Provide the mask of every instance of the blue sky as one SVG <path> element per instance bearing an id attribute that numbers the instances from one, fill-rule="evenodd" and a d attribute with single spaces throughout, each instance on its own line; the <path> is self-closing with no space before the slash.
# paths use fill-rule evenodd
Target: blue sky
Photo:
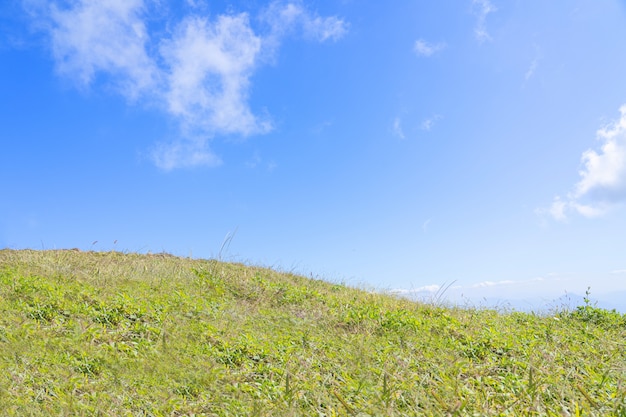
<path id="1" fill-rule="evenodd" d="M 626 53 L 626 2 L 605 0 L 543 1 L 460 0 L 443 2 L 417 1 L 327 1 L 7 0 L 0 5 L 0 173 L 2 177 L 0 208 L 0 247 L 167 252 L 202 258 L 219 256 L 224 238 L 233 236 L 220 253 L 224 259 L 274 267 L 355 285 L 427 295 L 452 282 L 446 295 L 479 303 L 481 299 L 555 299 L 567 293 L 583 294 L 588 286 L 597 297 L 626 290 Z"/>

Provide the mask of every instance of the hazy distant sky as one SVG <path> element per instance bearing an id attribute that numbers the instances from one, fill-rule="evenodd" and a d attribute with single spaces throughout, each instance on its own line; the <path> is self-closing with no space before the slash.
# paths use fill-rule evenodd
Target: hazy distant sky
<path id="1" fill-rule="evenodd" d="M 555 298 L 567 292 L 583 293 L 589 285 L 595 294 L 626 289 L 626 1 L 570 0 L 327 1 L 5 0 L 0 5 L 0 247 L 168 252 L 183 256 L 214 257 L 268 266 L 347 283 L 377 288 L 434 291 L 446 282 L 474 296 L 521 297 L 536 295 Z"/>

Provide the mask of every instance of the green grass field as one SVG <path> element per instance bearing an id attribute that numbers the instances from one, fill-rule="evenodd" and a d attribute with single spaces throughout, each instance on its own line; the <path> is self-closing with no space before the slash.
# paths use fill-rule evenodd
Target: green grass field
<path id="1" fill-rule="evenodd" d="M 626 316 L 594 307 L 591 303 L 572 311 L 558 311 L 544 315 L 428 305 L 266 269 L 209 260 L 193 260 L 170 256 L 68 251 L 1 250 L 0 261 L 0 415 L 17 416 L 411 416 L 502 416 L 537 415 L 560 416 L 626 415 Z"/>

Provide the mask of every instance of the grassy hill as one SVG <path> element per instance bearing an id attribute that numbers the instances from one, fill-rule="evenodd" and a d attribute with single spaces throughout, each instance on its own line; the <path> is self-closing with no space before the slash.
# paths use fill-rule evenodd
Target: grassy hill
<path id="1" fill-rule="evenodd" d="M 14 416 L 62 415 L 173 416 L 285 416 L 548 415 L 559 416 L 626 415 L 626 316 L 587 306 L 546 316 L 426 305 L 265 269 L 208 260 L 183 259 L 171 256 L 69 251 L 2 251 L 0 258 L 0 414 Z"/>

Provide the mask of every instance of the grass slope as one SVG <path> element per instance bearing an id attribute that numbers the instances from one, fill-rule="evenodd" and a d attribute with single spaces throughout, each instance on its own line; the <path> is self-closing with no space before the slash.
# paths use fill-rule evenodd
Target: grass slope
<path id="1" fill-rule="evenodd" d="M 626 316 L 588 306 L 547 316 L 426 305 L 260 268 L 202 260 L 183 259 L 170 256 L 68 251 L 4 251 L 0 251 L 0 400 L 2 415 L 235 416 L 272 416 L 555 415 L 626 415 Z"/>

